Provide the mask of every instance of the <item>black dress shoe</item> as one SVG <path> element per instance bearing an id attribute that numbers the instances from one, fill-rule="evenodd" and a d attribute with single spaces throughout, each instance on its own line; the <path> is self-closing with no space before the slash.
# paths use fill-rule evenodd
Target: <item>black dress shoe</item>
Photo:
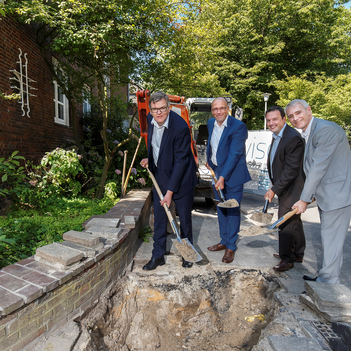
<path id="1" fill-rule="evenodd" d="M 151 260 L 145 265 L 144 265 L 142 269 L 148 271 L 156 269 L 159 266 L 161 266 L 165 264 L 165 261 L 164 256 L 159 257 L 161 258 L 157 258 L 153 256 L 152 256 Z"/>
<path id="2" fill-rule="evenodd" d="M 182 259 L 182 267 L 187 268 L 191 268 L 193 266 L 193 262 L 186 261 L 183 257 Z"/>
<path id="3" fill-rule="evenodd" d="M 303 259 L 298 257 L 295 257 L 294 260 L 294 262 L 298 263 L 302 263 L 303 261 Z M 278 259 L 280 259 L 280 255 L 278 253 L 274 253 L 273 256 Z"/>
<path id="4" fill-rule="evenodd" d="M 305 275 L 303 277 L 304 280 L 309 281 L 316 281 L 317 277 L 313 278 L 309 276 Z"/>

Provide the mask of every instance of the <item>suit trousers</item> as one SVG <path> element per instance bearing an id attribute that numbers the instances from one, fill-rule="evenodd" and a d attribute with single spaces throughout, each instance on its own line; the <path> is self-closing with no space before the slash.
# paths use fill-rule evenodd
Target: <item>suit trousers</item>
<path id="1" fill-rule="evenodd" d="M 301 215 L 294 215 L 288 220 L 279 227 L 279 253 L 281 260 L 291 263 L 295 261 L 295 258 L 303 258 L 306 245 L 305 238 L 302 221 L 301 220 Z M 279 200 L 278 218 L 281 217 L 291 210 L 291 208 L 286 206 Z"/>
<path id="2" fill-rule="evenodd" d="M 153 239 L 154 241 L 152 255 L 158 258 L 162 257 L 166 253 L 167 239 L 167 228 L 168 218 L 164 208 L 160 204 L 160 199 L 155 188 L 153 186 L 154 212 L 154 234 Z M 193 244 L 192 223 L 191 214 L 194 198 L 194 190 L 189 192 L 189 193 L 178 199 L 173 199 L 179 216 L 180 222 L 180 234 L 181 238 L 187 238 Z"/>
<path id="3" fill-rule="evenodd" d="M 219 228 L 221 240 L 221 244 L 226 246 L 226 248 L 234 251 L 238 248 L 235 243 L 238 238 L 238 233 L 240 229 L 240 222 L 241 218 L 240 214 L 240 204 L 242 199 L 243 193 L 243 184 L 235 187 L 231 188 L 226 185 L 222 191 L 224 196 L 226 200 L 232 199 L 236 199 L 239 204 L 239 206 L 234 208 L 225 208 L 217 207 L 218 220 L 219 224 Z M 213 187 L 216 195 L 216 199 L 219 200 L 218 191 Z M 217 174 L 218 170 L 217 167 L 214 167 L 214 171 L 218 179 L 219 175 Z"/>
<path id="4" fill-rule="evenodd" d="M 351 205 L 331 211 L 322 211 L 318 206 L 321 223 L 321 235 L 323 251 L 323 264 L 318 276 L 317 281 L 338 284 L 340 284 L 340 278 L 341 268 L 343 261 L 343 247 L 347 232 L 349 227 L 351 214 Z"/>

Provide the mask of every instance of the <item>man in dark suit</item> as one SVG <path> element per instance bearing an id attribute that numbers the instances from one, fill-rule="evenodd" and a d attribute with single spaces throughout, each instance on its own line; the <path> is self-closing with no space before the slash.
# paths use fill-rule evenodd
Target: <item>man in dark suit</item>
<path id="1" fill-rule="evenodd" d="M 162 92 L 156 92 L 150 97 L 149 104 L 151 113 L 147 115 L 148 127 L 148 137 L 147 141 L 148 151 L 148 158 L 141 160 L 141 166 L 146 167 L 148 164 L 149 170 L 153 173 L 160 188 L 164 196 L 163 200 L 160 199 L 155 188 L 153 188 L 154 210 L 154 242 L 151 260 L 142 268 L 145 270 L 152 270 L 165 263 L 164 254 L 166 253 L 167 227 L 168 219 L 164 207 L 165 202 L 169 207 L 173 198 L 180 219 L 181 237 L 186 238 L 192 243 L 192 226 L 191 213 L 194 197 L 194 192 L 197 181 L 195 160 L 191 150 L 191 137 L 189 128 L 186 122 L 176 113 L 170 109 L 170 101 L 167 95 Z M 192 267 L 192 263 L 182 259 L 182 267 L 187 268 Z"/>
<path id="2" fill-rule="evenodd" d="M 273 134 L 271 146 L 268 154 L 267 167 L 272 186 L 265 194 L 265 198 L 271 202 L 274 196 L 278 196 L 279 203 L 278 216 L 279 218 L 291 210 L 292 205 L 300 198 L 304 183 L 304 178 L 302 165 L 304 150 L 304 142 L 299 132 L 292 128 L 286 124 L 286 118 L 284 110 L 279 106 L 274 106 L 267 110 L 265 117 L 267 126 Z M 294 267 L 294 262 L 302 262 L 305 248 L 305 237 L 302 223 L 300 215 L 295 215 L 280 226 L 279 235 L 279 254 L 273 255 L 281 260 L 277 266 L 272 268 L 277 271 L 286 271 Z"/>
<path id="3" fill-rule="evenodd" d="M 338 125 L 332 122 L 314 117 L 310 107 L 306 101 L 297 99 L 290 102 L 285 109 L 287 116 L 294 127 L 302 130 L 301 134 L 306 143 L 303 164 L 304 172 L 306 176 L 304 187 L 299 200 L 291 207 L 299 209 L 297 213 L 304 213 L 308 204 L 315 198 L 318 205 L 321 224 L 321 235 L 323 250 L 323 262 L 322 267 L 317 278 L 312 278 L 304 275 L 304 280 L 313 280 L 330 283 L 339 284 L 341 268 L 343 260 L 343 246 L 349 226 L 351 213 L 351 156 L 349 144 L 345 131 Z"/>
<path id="4" fill-rule="evenodd" d="M 239 204 L 239 207 L 233 208 L 217 208 L 221 242 L 208 248 L 209 251 L 217 251 L 226 250 L 221 262 L 228 263 L 233 261 L 236 248 L 236 243 L 240 226 L 240 205 L 243 193 L 243 184 L 251 180 L 246 163 L 245 143 L 248 136 L 246 125 L 242 122 L 229 115 L 229 107 L 226 99 L 219 97 L 212 102 L 211 111 L 214 117 L 209 120 L 207 125 L 209 133 L 207 149 L 207 163 L 214 171 L 216 175 L 217 181 L 214 185 L 216 194 L 218 188 L 222 189 L 224 195 L 227 200 L 232 199 L 236 199 Z"/>

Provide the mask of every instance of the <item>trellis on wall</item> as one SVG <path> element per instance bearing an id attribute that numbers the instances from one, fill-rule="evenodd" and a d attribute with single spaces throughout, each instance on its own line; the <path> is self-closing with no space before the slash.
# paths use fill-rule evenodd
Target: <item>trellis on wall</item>
<path id="1" fill-rule="evenodd" d="M 38 90 L 30 85 L 33 83 L 36 83 L 36 81 L 28 77 L 28 64 L 27 53 L 22 54 L 22 50 L 19 48 L 20 53 L 19 56 L 19 61 L 17 61 L 17 68 L 9 71 L 14 75 L 9 78 L 11 82 L 11 87 L 14 91 L 16 93 L 20 96 L 19 103 L 21 104 L 21 108 L 23 112 L 21 116 L 26 116 L 30 118 L 30 113 L 29 96 L 34 97 L 38 96 L 29 92 L 32 90 Z"/>

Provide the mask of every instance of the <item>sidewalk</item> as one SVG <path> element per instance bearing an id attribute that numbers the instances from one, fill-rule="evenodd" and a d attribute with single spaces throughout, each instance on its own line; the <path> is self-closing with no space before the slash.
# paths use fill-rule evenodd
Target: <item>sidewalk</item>
<path id="1" fill-rule="evenodd" d="M 263 270 L 276 277 L 282 290 L 275 293 L 275 299 L 281 307 L 276 319 L 271 324 L 278 323 L 284 325 L 285 331 L 282 335 L 269 334 L 262 336 L 259 343 L 253 350 L 270 350 L 285 351 L 300 350 L 304 348 L 308 350 L 331 350 L 325 338 L 322 337 L 321 330 L 327 330 L 329 337 L 340 338 L 337 334 L 333 333 L 327 318 L 330 314 L 319 313 L 308 295 L 314 295 L 318 299 L 318 294 L 330 293 L 331 284 L 311 282 L 307 283 L 302 279 L 303 275 L 308 275 L 314 277 L 318 275 L 317 269 L 322 265 L 322 251 L 318 210 L 315 204 L 310 205 L 306 212 L 302 217 L 306 236 L 306 251 L 303 263 L 295 263 L 295 268 L 281 274 L 272 269 L 279 261 L 273 257 L 273 253 L 278 252 L 278 232 L 253 236 L 239 237 L 237 244 L 238 248 L 233 262 L 227 265 L 221 262 L 223 252 L 209 252 L 206 248 L 220 242 L 216 210 L 215 206 L 209 207 L 202 198 L 196 198 L 193 213 L 194 246 L 204 259 L 190 269 L 201 275 L 201 267 L 209 264 L 215 269 L 248 269 Z M 187 271 L 181 267 L 181 257 L 174 247 L 170 239 L 176 236 L 171 233 L 168 238 L 168 248 L 172 254 L 166 256 L 166 265 L 159 267 L 154 271 L 148 272 L 142 271 L 142 267 L 151 258 L 152 248 L 152 240 L 148 243 L 143 243 L 137 253 L 133 269 L 134 273 L 142 275 L 164 275 L 177 269 L 182 275 Z M 263 197 L 249 193 L 244 193 L 241 209 L 242 213 L 242 229 L 254 224 L 248 219 L 255 210 L 261 211 L 264 203 Z M 347 253 L 351 252 L 351 236 L 347 235 L 344 249 L 345 253 L 341 279 L 342 285 L 332 285 L 337 289 L 346 287 L 351 289 L 351 278 L 348 273 L 351 267 L 351 256 Z M 274 212 L 273 223 L 277 218 L 278 206 L 276 202 L 270 205 L 268 212 Z M 338 290 L 331 298 L 332 302 L 328 301 L 335 309 L 340 299 Z M 307 290 L 308 294 L 301 294 Z"/>

